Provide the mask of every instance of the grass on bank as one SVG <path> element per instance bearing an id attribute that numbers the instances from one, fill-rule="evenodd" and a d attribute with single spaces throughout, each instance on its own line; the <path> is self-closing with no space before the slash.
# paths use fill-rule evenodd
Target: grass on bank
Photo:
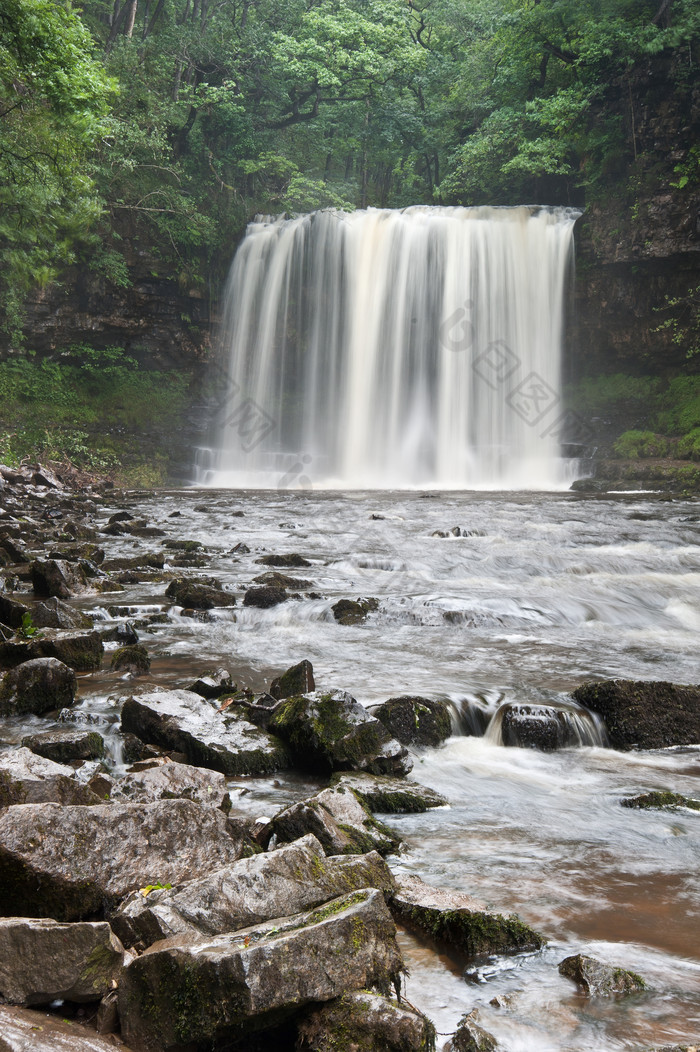
<path id="1" fill-rule="evenodd" d="M 161 372 L 144 369 L 117 347 L 95 350 L 82 344 L 50 359 L 19 358 L 0 362 L 0 461 L 15 467 L 25 460 L 64 463 L 111 479 L 118 485 L 139 487 L 165 484 L 174 436 L 187 406 L 191 375 L 186 371 Z"/>
<path id="2" fill-rule="evenodd" d="M 619 426 L 610 451 L 614 456 L 625 459 L 669 458 L 700 461 L 700 374 L 667 377 L 637 376 L 613 374 L 586 378 L 568 389 L 569 404 L 588 419 L 606 418 Z"/>

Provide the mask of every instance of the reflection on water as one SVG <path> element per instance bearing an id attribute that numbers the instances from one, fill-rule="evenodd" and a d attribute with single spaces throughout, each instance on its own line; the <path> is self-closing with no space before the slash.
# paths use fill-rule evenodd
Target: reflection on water
<path id="1" fill-rule="evenodd" d="M 644 497 L 585 500 L 566 495 L 254 493 L 233 494 L 190 492 L 140 499 L 139 506 L 172 537 L 199 539 L 210 551 L 207 569 L 240 597 L 263 568 L 255 561 L 268 552 L 300 552 L 313 564 L 295 574 L 313 580 L 316 598 L 297 597 L 267 611 L 240 607 L 199 622 L 172 610 L 169 621 L 142 632 L 159 683 L 185 685 L 199 673 L 225 665 L 243 685 L 260 690 L 283 669 L 305 657 L 312 661 L 319 687 L 344 687 L 366 704 L 408 692 L 446 698 L 453 703 L 455 735 L 440 748 L 415 754 L 415 777 L 446 795 L 451 807 L 420 815 L 387 817 L 406 842 L 394 865 L 440 885 L 461 889 L 505 913 L 516 911 L 550 940 L 544 952 L 492 963 L 466 982 L 461 962 L 434 953 L 409 934 L 400 936 L 411 972 L 406 993 L 447 1034 L 463 1013 L 477 1006 L 481 1025 L 496 1035 L 504 1052 L 577 1052 L 627 1050 L 700 1038 L 700 813 L 628 810 L 619 805 L 624 796 L 655 787 L 700 797 L 700 748 L 627 755 L 597 746 L 541 753 L 478 738 L 501 705 L 562 707 L 569 692 L 590 676 L 698 681 L 697 630 L 700 620 L 700 523 L 687 521 L 696 506 Z M 582 999 L 556 969 L 560 960 L 579 950 L 639 972 L 650 982 L 650 992 L 625 999 Z M 251 780 L 235 805 L 265 815 L 316 787 L 303 778 L 280 775 L 276 781 Z M 82 677 L 83 706 L 115 719 L 110 694 L 128 691 L 128 684 L 105 673 Z M 362 626 L 337 625 L 330 609 L 339 597 L 376 596 L 380 607 Z M 119 604 L 168 608 L 162 582 L 129 585 Z M 152 541 L 116 538 L 109 553 L 130 554 Z M 432 536 L 458 525 L 463 536 Z M 230 553 L 239 541 L 248 546 L 250 554 Z"/>

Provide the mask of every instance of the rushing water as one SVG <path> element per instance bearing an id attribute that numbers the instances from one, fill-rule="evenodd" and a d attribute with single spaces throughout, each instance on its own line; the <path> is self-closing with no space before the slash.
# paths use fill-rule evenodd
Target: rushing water
<path id="1" fill-rule="evenodd" d="M 311 560 L 311 568 L 289 572 L 312 580 L 319 598 L 300 597 L 268 610 L 214 611 L 202 622 L 170 609 L 167 622 L 140 633 L 153 658 L 152 673 L 159 683 L 185 685 L 200 673 L 224 664 L 244 684 L 260 690 L 283 669 L 304 657 L 313 662 L 318 687 L 344 687 L 366 704 L 408 692 L 446 698 L 454 705 L 456 734 L 441 747 L 415 752 L 414 777 L 446 794 L 450 808 L 388 819 L 403 835 L 407 849 L 391 863 L 438 885 L 464 890 L 502 912 L 517 912 L 550 940 L 545 951 L 465 969 L 467 963 L 403 934 L 400 939 L 411 971 L 406 994 L 447 1034 L 463 1013 L 477 1006 L 482 1024 L 498 1037 L 504 1052 L 612 1052 L 700 1037 L 700 815 L 691 811 L 645 812 L 620 807 L 621 797 L 655 787 L 700 797 L 700 747 L 624 754 L 597 745 L 545 753 L 499 745 L 497 735 L 469 736 L 463 731 L 486 728 L 503 703 L 571 708 L 567 693 L 590 677 L 628 677 L 697 683 L 700 610 L 700 510 L 697 504 L 642 495 L 602 499 L 564 495 L 438 494 L 236 493 L 192 491 L 138 500 L 138 508 L 173 538 L 195 538 L 207 546 L 209 572 L 240 595 L 264 568 L 255 561 L 264 553 L 298 552 Z M 633 998 L 585 1000 L 557 972 L 558 961 L 579 950 L 642 973 L 652 989 Z M 237 805 L 257 815 L 270 813 L 314 787 L 300 775 L 237 781 Z M 117 720 L 114 697 L 130 688 L 112 673 L 81 676 L 82 705 L 106 721 Z M 113 600 L 134 617 L 168 608 L 162 583 L 134 584 Z M 362 626 L 337 625 L 329 609 L 339 597 L 377 596 L 380 608 Z M 109 539 L 110 553 L 152 549 L 154 540 Z M 231 553 L 242 542 L 251 551 Z"/>
<path id="2" fill-rule="evenodd" d="M 560 404 L 560 356 L 567 269 L 571 260 L 575 212 L 568 209 L 415 207 L 400 211 L 371 209 L 350 214 L 328 211 L 290 219 L 253 222 L 235 257 L 225 297 L 223 336 L 229 359 L 216 452 L 200 462 L 200 483 L 273 487 L 294 465 L 317 484 L 347 488 L 421 487 L 565 489 L 577 472 L 576 464 L 559 456 L 570 423 Z"/>

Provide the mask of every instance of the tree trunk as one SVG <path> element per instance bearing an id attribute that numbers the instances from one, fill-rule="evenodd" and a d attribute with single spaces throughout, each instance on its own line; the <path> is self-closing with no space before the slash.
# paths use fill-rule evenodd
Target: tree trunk
<path id="1" fill-rule="evenodd" d="M 127 15 L 125 29 L 125 35 L 129 40 L 132 36 L 135 22 L 138 0 L 130 0 L 130 4 Z"/>

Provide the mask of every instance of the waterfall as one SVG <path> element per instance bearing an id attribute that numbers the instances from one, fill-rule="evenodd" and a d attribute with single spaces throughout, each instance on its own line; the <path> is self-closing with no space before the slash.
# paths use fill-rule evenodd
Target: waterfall
<path id="1" fill-rule="evenodd" d="M 537 207 L 470 208 L 419 206 L 403 210 L 325 211 L 290 219 L 261 218 L 251 224 L 234 260 L 225 296 L 222 336 L 228 363 L 220 373 L 216 449 L 201 465 L 198 482 L 218 486 L 269 487 L 557 489 L 569 485 L 576 468 L 559 454 L 572 423 L 560 400 L 560 361 L 567 269 L 572 258 L 574 210 Z"/>

